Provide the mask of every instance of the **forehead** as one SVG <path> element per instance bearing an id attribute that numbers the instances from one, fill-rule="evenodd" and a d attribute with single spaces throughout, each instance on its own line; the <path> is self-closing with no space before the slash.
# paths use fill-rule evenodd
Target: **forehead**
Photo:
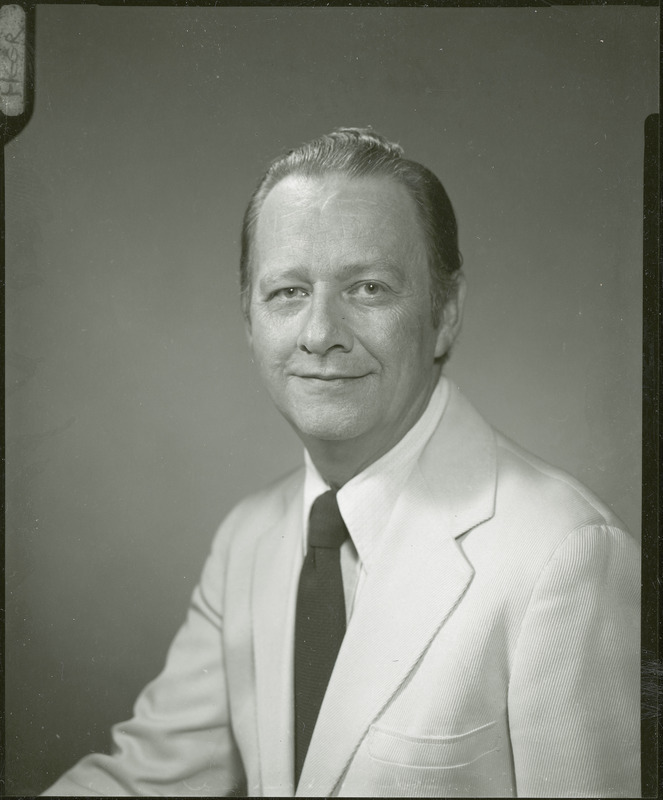
<path id="1" fill-rule="evenodd" d="M 285 255 L 300 254 L 303 258 L 328 257 L 347 259 L 361 255 L 369 259 L 373 252 L 377 258 L 389 257 L 399 260 L 412 257 L 415 251 L 420 255 L 425 254 L 425 243 L 414 201 L 404 186 L 388 177 L 368 177 L 354 178 L 338 175 L 328 175 L 320 177 L 288 176 L 278 183 L 267 195 L 258 217 L 254 242 L 258 264 Z"/>

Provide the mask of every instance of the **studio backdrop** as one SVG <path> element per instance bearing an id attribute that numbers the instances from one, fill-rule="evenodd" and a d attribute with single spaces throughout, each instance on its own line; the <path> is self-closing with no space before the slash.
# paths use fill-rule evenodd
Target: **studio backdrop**
<path id="1" fill-rule="evenodd" d="M 463 329 L 447 372 L 490 422 L 536 454 L 572 473 L 603 498 L 638 536 L 640 518 L 643 131 L 646 116 L 657 110 L 658 10 L 638 7 L 466 8 L 181 8 L 38 5 L 35 48 L 36 107 L 29 125 L 6 147 L 7 537 L 6 768 L 9 794 L 37 794 L 80 756 L 108 746 L 109 725 L 130 716 L 134 696 L 161 668 L 169 641 L 180 624 L 216 527 L 237 501 L 301 463 L 302 446 L 269 402 L 251 362 L 238 301 L 239 229 L 247 198 L 271 159 L 286 149 L 338 126 L 373 126 L 439 175 L 455 205 L 469 290 Z"/>

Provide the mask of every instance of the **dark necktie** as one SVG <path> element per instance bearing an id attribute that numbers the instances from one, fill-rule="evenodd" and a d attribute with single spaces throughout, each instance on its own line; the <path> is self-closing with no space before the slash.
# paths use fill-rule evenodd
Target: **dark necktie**
<path id="1" fill-rule="evenodd" d="M 297 785 L 322 702 L 346 628 L 345 604 L 340 563 L 340 547 L 349 534 L 339 510 L 335 492 L 329 491 L 315 499 L 310 515 L 307 553 L 301 570 L 298 591 L 296 616 L 294 672 L 295 676 L 295 785 Z"/>

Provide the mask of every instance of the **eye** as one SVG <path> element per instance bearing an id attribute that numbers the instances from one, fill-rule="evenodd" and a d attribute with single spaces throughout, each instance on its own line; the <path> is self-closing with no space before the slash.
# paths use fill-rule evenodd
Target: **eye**
<path id="1" fill-rule="evenodd" d="M 272 298 L 276 298 L 288 300 L 306 297 L 308 293 L 305 290 L 298 287 L 285 287 L 274 292 L 271 296 Z"/>
<path id="2" fill-rule="evenodd" d="M 373 281 L 365 281 L 353 287 L 353 292 L 356 296 L 367 298 L 378 297 L 386 291 L 386 287 L 381 283 Z"/>

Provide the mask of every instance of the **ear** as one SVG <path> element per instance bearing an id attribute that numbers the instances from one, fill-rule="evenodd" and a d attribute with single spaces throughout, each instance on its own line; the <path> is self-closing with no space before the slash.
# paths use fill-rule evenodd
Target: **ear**
<path id="1" fill-rule="evenodd" d="M 251 288 L 249 284 L 240 294 L 240 306 L 244 323 L 245 332 L 249 346 L 252 350 L 252 329 L 250 313 L 250 296 Z"/>
<path id="2" fill-rule="evenodd" d="M 448 353 L 457 337 L 461 327 L 466 290 L 466 283 L 464 273 L 459 272 L 456 277 L 455 289 L 450 293 L 442 312 L 438 330 L 435 352 L 435 359 L 440 358 Z"/>
<path id="3" fill-rule="evenodd" d="M 252 350 L 252 329 L 250 315 L 247 310 L 247 313 L 243 314 L 245 335 L 246 335 L 249 346 Z"/>

